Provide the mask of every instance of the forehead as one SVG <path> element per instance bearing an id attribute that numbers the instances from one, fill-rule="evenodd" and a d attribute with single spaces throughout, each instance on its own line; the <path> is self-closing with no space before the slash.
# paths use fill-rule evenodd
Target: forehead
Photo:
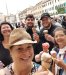
<path id="1" fill-rule="evenodd" d="M 26 20 L 30 21 L 28 20 L 35 20 L 32 18 L 27 18 Z"/>
<path id="2" fill-rule="evenodd" d="M 16 47 L 25 47 L 26 49 L 27 46 L 31 46 L 33 44 L 27 43 L 25 44 L 13 46 Z"/>

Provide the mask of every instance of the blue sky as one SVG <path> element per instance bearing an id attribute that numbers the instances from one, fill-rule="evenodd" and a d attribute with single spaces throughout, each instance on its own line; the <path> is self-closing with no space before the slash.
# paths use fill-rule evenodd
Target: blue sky
<path id="1" fill-rule="evenodd" d="M 14 14 L 30 6 L 34 5 L 40 1 L 42 0 L 0 0 L 0 12 L 5 13 L 3 14 L 7 14 L 7 10 L 8 8 L 8 13 L 13 13 Z M 7 8 L 6 10 L 6 6 L 7 4 Z"/>

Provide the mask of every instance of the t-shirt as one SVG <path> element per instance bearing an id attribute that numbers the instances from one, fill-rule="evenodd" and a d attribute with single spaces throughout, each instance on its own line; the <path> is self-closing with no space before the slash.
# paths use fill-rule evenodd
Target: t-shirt
<path id="1" fill-rule="evenodd" d="M 2 42 L 0 42 L 0 62 L 1 60 L 4 65 L 5 66 L 10 65 L 8 64 L 12 63 L 12 61 L 9 50 L 3 46 Z"/>

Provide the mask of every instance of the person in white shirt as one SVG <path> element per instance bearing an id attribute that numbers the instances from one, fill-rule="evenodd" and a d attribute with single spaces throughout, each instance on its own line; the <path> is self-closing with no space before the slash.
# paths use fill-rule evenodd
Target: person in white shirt
<path id="1" fill-rule="evenodd" d="M 55 75 L 66 75 L 66 30 L 64 28 L 60 27 L 56 28 L 54 31 L 54 35 L 55 41 L 57 45 L 57 47 L 56 45 L 57 49 L 56 47 L 57 55 L 56 59 L 54 59 L 55 65 L 56 63 L 55 70 L 56 68 L 55 73 Z M 55 50 L 55 49 L 54 48 L 54 50 Z"/>

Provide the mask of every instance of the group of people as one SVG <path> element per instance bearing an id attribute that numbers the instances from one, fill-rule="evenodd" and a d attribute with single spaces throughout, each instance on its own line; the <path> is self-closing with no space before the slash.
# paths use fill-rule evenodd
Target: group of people
<path id="1" fill-rule="evenodd" d="M 1 23 L 0 28 L 0 59 L 1 63 L 0 67 L 1 65 L 0 75 L 66 75 L 66 30 L 63 28 L 56 25 L 53 25 L 52 23 L 51 16 L 47 13 L 43 13 L 41 16 L 40 21 L 41 19 L 41 24 L 42 28 L 40 28 L 40 31 L 37 31 L 36 27 L 35 29 L 35 23 L 34 25 L 35 20 L 34 16 L 32 14 L 28 14 L 25 19 L 25 23 L 26 23 L 24 28 L 20 28 L 20 27 L 15 29 L 12 27 L 10 23 L 6 22 Z M 42 50 L 43 52 L 42 44 L 46 42 L 49 43 L 49 49 L 48 53 L 55 59 L 52 59 L 51 66 L 51 68 L 46 71 L 44 71 L 42 67 L 41 62 L 36 62 L 35 59 L 35 55 L 39 54 Z M 55 51 L 56 53 L 54 57 L 54 54 L 51 54 L 51 51 Z"/>

